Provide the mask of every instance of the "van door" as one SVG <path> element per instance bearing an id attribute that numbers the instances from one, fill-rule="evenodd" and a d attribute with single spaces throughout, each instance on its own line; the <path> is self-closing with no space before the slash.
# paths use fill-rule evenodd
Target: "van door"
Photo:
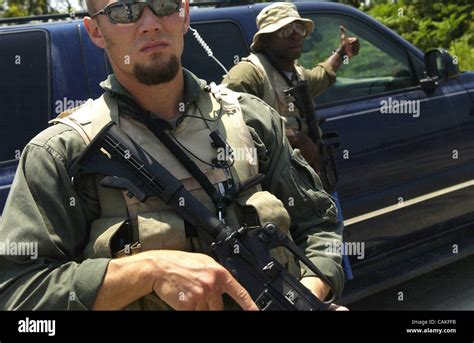
<path id="1" fill-rule="evenodd" d="M 419 85 L 419 78 L 423 77 L 424 66 L 417 51 L 407 49 L 406 45 L 400 44 L 400 37 L 376 27 L 352 15 L 328 12 L 316 14 L 306 13 L 302 15 L 315 20 L 315 31 L 307 40 L 304 54 L 299 62 L 309 69 L 318 61 L 324 61 L 339 44 L 339 25 L 344 25 L 348 30 L 348 36 L 358 36 L 361 44 L 360 54 L 339 68 L 336 84 L 316 99 L 317 114 L 327 119 L 322 131 L 336 131 L 340 138 L 341 144 L 336 156 L 340 178 L 338 188 L 346 226 L 346 241 L 365 242 L 365 260 L 435 234 L 444 228 L 440 224 L 460 216 L 464 210 L 453 206 L 451 202 L 456 195 L 457 187 L 464 187 L 461 174 L 455 171 L 459 163 L 460 127 L 454 108 L 449 101 L 458 96 L 456 82 L 446 82 L 433 94 L 426 94 Z M 351 256 L 352 265 L 362 262 Z"/>

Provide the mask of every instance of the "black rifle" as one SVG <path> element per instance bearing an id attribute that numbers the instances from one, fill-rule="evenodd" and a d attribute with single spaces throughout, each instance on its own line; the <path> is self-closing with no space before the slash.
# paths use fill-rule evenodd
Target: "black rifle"
<path id="1" fill-rule="evenodd" d="M 306 80 L 298 82 L 298 84 L 284 91 L 285 94 L 293 96 L 296 99 L 294 103 L 300 111 L 307 123 L 309 136 L 316 146 L 317 150 L 317 161 L 321 179 L 325 190 L 331 193 L 334 191 L 338 180 L 338 176 L 334 156 L 334 146 L 327 144 L 323 138 L 322 132 L 320 128 L 320 122 L 316 116 L 313 100 L 309 88 L 308 82 Z"/>
<path id="2" fill-rule="evenodd" d="M 156 196 L 170 206 L 189 223 L 206 231 L 213 239 L 212 250 L 217 261 L 225 267 L 244 287 L 261 310 L 326 310 L 332 301 L 322 302 L 316 297 L 275 259 L 270 254 L 271 249 L 282 246 L 289 250 L 318 276 L 334 289 L 333 285 L 311 261 L 307 258 L 296 244 L 273 223 L 251 229 L 244 226 L 235 230 L 225 225 L 206 207 L 184 188 L 183 184 L 154 159 L 129 137 L 114 123 L 109 123 L 98 135 L 82 154 L 78 160 L 71 168 L 70 173 L 76 176 L 78 172 L 91 173 L 100 173 L 106 176 L 100 183 L 104 186 L 125 189 L 141 201 L 151 196 Z"/>

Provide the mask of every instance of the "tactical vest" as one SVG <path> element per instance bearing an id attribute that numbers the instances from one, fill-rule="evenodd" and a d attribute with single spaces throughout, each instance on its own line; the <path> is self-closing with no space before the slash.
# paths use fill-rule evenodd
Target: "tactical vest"
<path id="1" fill-rule="evenodd" d="M 301 119 L 300 111 L 294 104 L 295 100 L 293 96 L 284 94 L 284 90 L 288 89 L 289 85 L 279 72 L 277 71 L 263 54 L 259 53 L 255 54 L 251 54 L 247 57 L 242 59 L 242 61 L 252 64 L 256 69 L 263 83 L 264 88 L 262 100 L 275 109 L 286 119 L 286 127 L 299 131 L 303 129 L 306 133 L 306 124 Z M 295 70 L 299 80 L 305 80 L 303 69 L 302 67 L 295 64 Z"/>
<path id="2" fill-rule="evenodd" d="M 90 239 L 84 253 L 84 258 L 119 257 L 150 250 L 162 249 L 209 253 L 211 238 L 204 231 L 197 228 L 198 237 L 186 237 L 185 221 L 169 206 L 156 197 L 151 197 L 142 202 L 134 197 L 129 198 L 127 192 L 103 187 L 100 182 L 104 175 L 96 175 L 96 184 L 101 210 L 100 216 L 91 224 Z M 180 144 L 204 161 L 210 164 L 216 157 L 216 149 L 211 146 L 210 131 L 219 130 L 234 151 L 252 151 L 255 147 L 250 133 L 244 121 L 236 93 L 212 84 L 212 94 L 202 91 L 196 103 L 190 107 L 188 114 L 178 127 L 171 131 Z M 186 189 L 212 211 L 216 210 L 214 204 L 196 179 L 181 164 L 144 124 L 125 116 L 119 115 L 117 100 L 108 92 L 95 101 L 90 100 L 77 110 L 62 113 L 53 123 L 61 122 L 74 128 L 81 136 L 86 144 L 90 143 L 103 127 L 112 120 L 118 124 L 122 130 L 178 179 L 182 182 Z M 225 220 L 226 224 L 237 229 L 246 219 L 243 214 L 245 206 L 251 206 L 257 211 L 262 225 L 268 222 L 274 222 L 289 234 L 290 218 L 281 201 L 268 192 L 262 192 L 260 186 L 256 186 L 239 195 L 235 202 L 227 208 Z M 238 183 L 258 174 L 258 160 L 250 158 L 238 158 L 231 167 L 232 182 Z M 116 254 L 111 251 L 111 239 L 127 224 L 131 225 L 132 239 L 136 244 Z M 152 293 L 125 307 L 131 310 L 162 310 L 171 308 Z M 221 169 L 217 169 L 205 164 L 190 156 L 215 187 L 220 183 L 227 181 L 228 177 Z M 286 251 L 282 249 L 273 252 L 274 256 L 296 276 L 300 276 L 300 269 Z M 220 120 L 216 120 L 221 110 Z M 201 117 L 209 121 L 203 120 L 195 117 Z"/>

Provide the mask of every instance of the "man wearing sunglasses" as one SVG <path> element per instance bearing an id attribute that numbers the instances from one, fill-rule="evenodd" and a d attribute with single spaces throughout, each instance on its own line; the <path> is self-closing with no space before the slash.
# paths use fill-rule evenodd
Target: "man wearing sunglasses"
<path id="1" fill-rule="evenodd" d="M 337 220 L 335 204 L 323 190 L 317 177 L 299 155 L 294 153 L 285 138 L 279 115 L 255 97 L 207 85 L 181 66 L 183 38 L 189 27 L 189 12 L 185 2 L 173 0 L 123 1 L 87 0 L 91 16 L 83 21 L 93 43 L 105 49 L 114 71 L 101 85 L 105 92 L 101 98 L 88 102 L 75 112 L 62 114 L 53 125 L 35 137 L 24 150 L 3 216 L 0 231 L 0 240 L 39 242 L 38 259 L 15 256 L 0 256 L 0 309 L 151 309 L 216 310 L 226 308 L 222 295 L 227 294 L 244 310 L 258 309 L 248 293 L 229 272 L 208 255 L 210 248 L 209 239 L 199 228 L 191 227 L 170 207 L 155 197 L 141 201 L 125 190 L 105 187 L 103 175 L 96 173 L 80 173 L 72 175 L 71 167 L 100 129 L 112 120 L 130 137 L 181 181 L 190 192 L 211 210 L 217 209 L 198 179 L 158 137 L 164 134 L 194 162 L 215 188 L 224 193 L 235 184 L 259 173 L 266 175 L 261 184 L 239 194 L 225 212 L 218 211 L 228 225 L 237 228 L 246 207 L 254 208 L 261 221 L 276 221 L 283 230 L 290 230 L 292 237 L 334 285 L 333 289 L 305 267 L 300 270 L 288 256 L 279 256 L 280 261 L 297 274 L 303 273 L 302 283 L 322 300 L 331 294 L 337 299 L 341 294 L 344 280 L 340 255 L 325 248 L 341 240 L 342 225 Z M 209 134 L 215 128 L 234 150 L 254 148 L 258 161 L 241 159 L 222 169 L 218 163 L 217 151 Z M 299 165 L 295 171 L 290 160 Z"/>
<path id="2" fill-rule="evenodd" d="M 299 148 L 302 154 L 311 166 L 316 170 L 317 148 L 308 136 L 307 129 L 298 108 L 293 105 L 294 97 L 285 94 L 284 90 L 300 81 L 307 79 L 312 97 L 322 93 L 335 82 L 336 72 L 343 62 L 344 58 L 349 59 L 358 54 L 359 44 L 357 38 L 346 37 L 345 28 L 340 26 L 340 45 L 324 63 L 320 63 L 310 70 L 305 69 L 297 64 L 297 59 L 302 55 L 304 39 L 314 30 L 313 20 L 301 18 L 294 4 L 281 2 L 272 4 L 264 8 L 257 17 L 258 32 L 254 35 L 253 42 L 251 46 L 252 54 L 233 67 L 223 81 L 229 88 L 235 91 L 250 93 L 262 99 L 281 114 L 286 120 L 286 134 L 293 148 Z"/>

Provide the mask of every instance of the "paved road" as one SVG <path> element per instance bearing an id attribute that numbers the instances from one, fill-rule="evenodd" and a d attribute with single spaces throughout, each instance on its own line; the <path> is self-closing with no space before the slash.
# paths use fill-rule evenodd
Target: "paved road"
<path id="1" fill-rule="evenodd" d="M 474 255 L 406 282 L 363 299 L 349 305 L 350 310 L 456 310 L 474 310 Z M 399 292 L 403 292 L 403 300 L 399 301 Z"/>

